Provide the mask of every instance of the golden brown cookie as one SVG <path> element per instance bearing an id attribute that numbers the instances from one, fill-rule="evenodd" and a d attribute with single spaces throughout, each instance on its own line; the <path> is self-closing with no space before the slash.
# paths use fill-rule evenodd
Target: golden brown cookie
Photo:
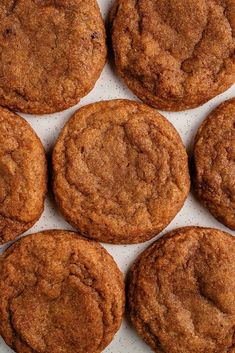
<path id="1" fill-rule="evenodd" d="M 0 49 L 1 53 L 0 66 L 0 104 L 9 108 L 23 112 L 41 114 L 60 111 L 74 105 L 93 88 L 103 68 L 106 58 L 106 36 L 103 22 L 96 0 L 2 0 L 0 6 Z"/>
<path id="2" fill-rule="evenodd" d="M 235 98 L 234 98 L 223 103 L 214 110 L 205 120 L 199 129 L 195 140 L 194 155 L 195 183 L 195 187 L 197 194 L 203 203 L 216 218 L 231 229 L 235 230 Z"/>
<path id="3" fill-rule="evenodd" d="M 235 58 L 234 54 L 235 44 L 235 9 L 234 0 L 120 0 L 116 0 L 110 16 L 113 48 L 117 70 L 131 90 L 141 99 L 148 104 L 163 110 L 176 111 L 197 107 L 229 88 L 235 82 Z"/>
<path id="4" fill-rule="evenodd" d="M 96 240 L 113 243 L 132 243 L 143 242 L 153 237 L 168 225 L 181 208 L 188 194 L 190 185 L 187 154 L 178 133 L 166 119 L 153 109 L 143 104 L 125 100 L 113 100 L 89 105 L 78 110 L 65 126 L 58 139 L 53 152 L 54 186 L 54 193 L 59 206 L 65 218 L 83 234 Z"/>
<path id="5" fill-rule="evenodd" d="M 131 270 L 128 292 L 129 307 L 131 320 L 140 335 L 156 353 L 234 353 L 235 347 L 235 238 L 228 234 L 215 229 L 192 227 L 188 227 L 175 230 L 157 241 L 143 253 L 133 266 Z"/>
<path id="6" fill-rule="evenodd" d="M 29 124 L 21 117 L 3 108 L 0 108 L 0 245 L 13 239 L 27 230 L 40 218 L 44 208 L 44 203 L 47 187 L 47 164 L 44 149 L 40 140 Z"/>
<path id="7" fill-rule="evenodd" d="M 98 243 L 89 241 L 71 232 L 54 230 L 30 235 L 18 241 L 5 252 L 2 257 L 0 271 L 0 333 L 6 342 L 10 346 L 18 353 L 100 353 L 110 342 L 121 324 L 124 307 L 124 286 L 122 276 L 112 257 Z"/>

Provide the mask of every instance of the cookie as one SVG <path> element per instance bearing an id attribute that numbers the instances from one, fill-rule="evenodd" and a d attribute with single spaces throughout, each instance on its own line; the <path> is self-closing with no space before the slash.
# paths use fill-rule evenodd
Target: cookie
<path id="1" fill-rule="evenodd" d="M 223 103 L 214 110 L 205 120 L 199 129 L 195 140 L 194 153 L 195 190 L 201 201 L 205 205 L 215 218 L 231 229 L 235 230 L 235 98 L 234 98 Z"/>
<path id="2" fill-rule="evenodd" d="M 113 49 L 117 70 L 128 86 L 137 96 L 145 102 L 159 109 L 170 111 L 178 111 L 198 107 L 229 88 L 235 82 L 235 58 L 234 54 L 235 44 L 235 13 L 233 0 L 197 0 L 116 0 L 110 15 L 110 27 Z"/>
<path id="3" fill-rule="evenodd" d="M 99 77 L 106 60 L 106 38 L 104 25 L 96 0 L 2 0 L 0 6 L 0 49 L 1 53 L 0 78 L 0 105 L 6 106 L 14 110 L 29 113 L 42 114 L 51 113 L 63 110 L 77 104 L 81 98 L 88 94 Z"/>
<path id="4" fill-rule="evenodd" d="M 154 110 L 143 104 L 125 100 L 114 100 L 89 105 L 78 110 L 65 126 L 58 139 L 53 151 L 54 193 L 59 207 L 65 218 L 83 234 L 96 240 L 112 243 L 134 243 L 143 242 L 153 237 L 168 225 L 181 208 L 188 194 L 190 185 L 187 154 L 180 138 L 174 127 L 162 116 Z"/>
<path id="5" fill-rule="evenodd" d="M 0 332 L 7 344 L 18 353 L 56 353 L 60 352 L 69 353 L 99 353 L 109 344 L 121 323 L 124 306 L 124 286 L 122 276 L 113 259 L 98 243 L 89 241 L 71 232 L 54 230 L 30 235 L 18 241 L 4 253 L 1 260 L 0 275 Z"/>
<path id="6" fill-rule="evenodd" d="M 47 189 L 47 164 L 44 149 L 40 140 L 29 124 L 21 117 L 3 108 L 0 108 L 0 245 L 15 238 L 33 226 L 36 221 L 40 218 L 44 208 L 44 202 Z"/>
<path id="7" fill-rule="evenodd" d="M 140 335 L 152 349 L 155 353 L 234 353 L 235 347 L 235 238 L 228 234 L 215 229 L 188 227 L 175 230 L 157 241 L 143 253 L 131 269 L 128 291 L 128 302 L 131 320 Z"/>

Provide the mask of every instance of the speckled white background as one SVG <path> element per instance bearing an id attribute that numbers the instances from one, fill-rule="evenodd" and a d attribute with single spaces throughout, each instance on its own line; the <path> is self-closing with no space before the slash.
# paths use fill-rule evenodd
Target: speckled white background
<path id="1" fill-rule="evenodd" d="M 51 115 L 41 116 L 37 116 L 23 115 L 35 130 L 41 139 L 46 149 L 48 156 L 50 155 L 53 145 L 61 129 L 70 116 L 80 107 L 87 104 L 102 100 L 108 100 L 118 98 L 137 99 L 125 86 L 116 75 L 112 67 L 107 63 L 104 70 L 93 91 L 76 106 L 64 112 Z M 235 96 L 235 85 L 231 89 L 199 108 L 179 113 L 163 113 L 173 124 L 180 134 L 190 155 L 192 148 L 193 142 L 197 129 L 208 113 L 224 100 Z M 169 226 L 164 230 L 163 234 L 179 226 L 198 225 L 218 228 L 225 231 L 229 232 L 235 236 L 235 232 L 232 232 L 214 219 L 205 208 L 200 205 L 191 192 L 183 208 Z M 125 318 L 122 327 L 104 353 L 149 353 L 152 351 L 148 347 L 137 335 Z M 64 221 L 59 214 L 51 194 L 49 193 L 46 202 L 44 212 L 40 220 L 27 234 L 42 230 L 51 229 L 72 229 L 70 225 Z M 123 246 L 113 245 L 104 245 L 107 250 L 111 253 L 122 271 L 126 273 L 132 263 L 139 253 L 143 251 L 153 240 L 144 244 Z M 113 2 L 112 0 L 98 0 L 104 18 L 106 19 L 109 10 Z M 0 337 L 0 353 L 14 353 L 5 344 Z M 0 254 L 4 249 L 6 247 L 0 247 Z"/>

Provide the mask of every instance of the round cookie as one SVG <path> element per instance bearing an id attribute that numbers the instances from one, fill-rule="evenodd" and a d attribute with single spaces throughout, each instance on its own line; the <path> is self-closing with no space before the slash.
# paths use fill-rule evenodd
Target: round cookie
<path id="1" fill-rule="evenodd" d="M 215 229 L 188 227 L 175 230 L 157 241 L 142 254 L 131 269 L 128 293 L 129 308 L 131 320 L 140 335 L 156 353 L 177 353 L 181 352 L 200 353 L 234 353 L 235 347 L 235 238 L 228 234 Z"/>
<path id="2" fill-rule="evenodd" d="M 168 225 L 181 208 L 189 192 L 190 182 L 188 170 L 188 159 L 186 151 L 176 130 L 166 119 L 153 109 L 143 104 L 125 100 L 114 100 L 89 105 L 77 111 L 64 127 L 58 139 L 53 152 L 54 193 L 61 211 L 67 220 L 83 234 L 100 241 L 114 243 L 134 243 L 143 242 L 153 237 Z"/>
<path id="3" fill-rule="evenodd" d="M 0 49 L 1 53 L 0 84 L 0 105 L 6 106 L 14 110 L 29 113 L 42 114 L 51 113 L 63 110 L 78 103 L 81 98 L 88 94 L 95 84 L 102 70 L 106 60 L 106 38 L 104 24 L 96 0 L 2 0 L 0 6 Z"/>
<path id="4" fill-rule="evenodd" d="M 3 108 L 0 108 L 0 245 L 13 239 L 27 230 L 40 218 L 44 208 L 44 202 L 47 189 L 47 164 L 44 149 L 40 140 L 29 124 L 21 117 Z"/>
<path id="5" fill-rule="evenodd" d="M 235 231 L 235 98 L 234 98 L 223 103 L 207 117 L 199 129 L 195 140 L 194 153 L 194 159 L 195 187 L 197 194 L 203 203 L 209 210 L 216 219 Z"/>
<path id="6" fill-rule="evenodd" d="M 18 353 L 56 353 L 60 352 L 73 353 L 100 353 L 110 342 L 121 324 L 124 307 L 124 286 L 122 276 L 112 257 L 98 243 L 89 241 L 71 232 L 54 230 L 31 235 L 19 240 L 4 253 L 1 260 L 0 275 L 0 332 L 7 344 Z"/>
<path id="7" fill-rule="evenodd" d="M 178 111 L 196 107 L 203 104 L 230 87 L 235 82 L 235 59 L 234 55 L 235 43 L 234 35 L 235 31 L 234 0 L 197 0 L 116 0 L 110 15 L 112 42 L 117 70 L 128 86 L 137 96 L 145 102 L 159 109 L 170 111 Z"/>

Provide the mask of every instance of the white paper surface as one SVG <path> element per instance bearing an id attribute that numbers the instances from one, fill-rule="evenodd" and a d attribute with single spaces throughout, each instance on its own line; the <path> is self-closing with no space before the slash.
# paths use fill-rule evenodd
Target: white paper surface
<path id="1" fill-rule="evenodd" d="M 103 100 L 122 98 L 138 100 L 121 81 L 115 73 L 113 68 L 107 63 L 104 70 L 93 91 L 76 106 L 64 112 L 42 116 L 33 116 L 22 114 L 32 126 L 42 141 L 49 156 L 50 155 L 53 145 L 61 129 L 70 116 L 80 107 L 87 104 Z M 173 124 L 180 134 L 190 155 L 192 148 L 195 135 L 201 123 L 212 109 L 225 100 L 235 96 L 235 85 L 232 88 L 203 106 L 196 109 L 178 113 L 171 113 L 161 112 Z M 172 222 L 162 233 L 162 235 L 177 227 L 195 225 L 199 226 L 214 227 L 226 231 L 235 236 L 235 232 L 233 232 L 214 219 L 210 214 L 195 198 L 192 192 L 191 192 L 183 208 Z M 122 327 L 104 353 L 149 353 L 152 351 L 148 347 L 136 333 L 128 321 L 124 319 Z M 73 229 L 59 214 L 51 193 L 49 192 L 45 205 L 44 213 L 38 223 L 25 234 L 30 234 L 39 231 L 49 229 Z M 137 256 L 141 252 L 150 244 L 155 240 L 150 241 L 139 245 L 128 245 L 124 246 L 104 244 L 105 248 L 110 252 L 123 272 L 126 273 Z M 113 0 L 98 0 L 104 18 L 106 19 Z M 14 353 L 11 349 L 7 347 L 0 337 L 0 353 Z M 0 253 L 4 250 L 5 247 L 0 247 Z"/>

